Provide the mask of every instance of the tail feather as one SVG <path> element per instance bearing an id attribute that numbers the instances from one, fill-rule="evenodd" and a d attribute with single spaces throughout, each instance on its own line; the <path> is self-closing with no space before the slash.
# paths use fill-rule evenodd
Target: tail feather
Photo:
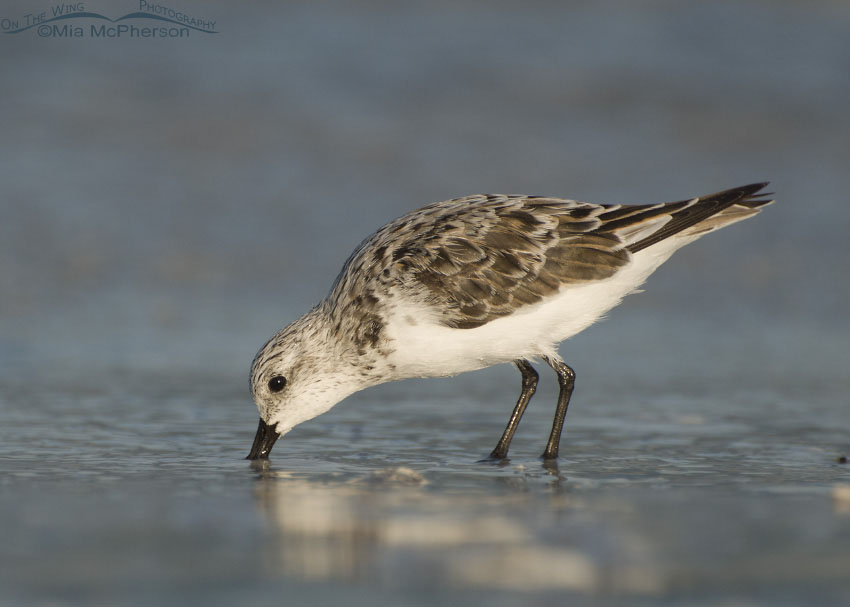
<path id="1" fill-rule="evenodd" d="M 744 219 L 758 213 L 761 207 L 773 202 L 768 193 L 759 193 L 768 183 L 764 182 L 739 187 L 700 197 L 694 201 L 682 201 L 663 205 L 674 210 L 670 215 L 670 220 L 653 233 L 627 247 L 630 252 L 635 253 L 674 235 L 681 233 L 688 235 L 698 235 Z"/>

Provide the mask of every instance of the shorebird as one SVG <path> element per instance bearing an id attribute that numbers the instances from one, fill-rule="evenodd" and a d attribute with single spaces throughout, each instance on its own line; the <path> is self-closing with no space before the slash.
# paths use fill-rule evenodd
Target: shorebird
<path id="1" fill-rule="evenodd" d="M 522 374 L 521 392 L 505 429 L 490 457 L 504 459 L 520 419 L 535 391 L 539 377 L 531 362 L 540 358 L 554 370 L 560 387 L 552 429 L 542 456 L 545 461 L 557 458 L 563 425 L 576 375 L 558 354 L 558 343 L 588 327 L 641 285 L 674 251 L 707 233 L 752 216 L 772 201 L 761 191 L 767 183 L 757 183 L 676 202 L 637 205 L 595 204 L 550 197 L 494 194 L 469 196 L 428 205 L 390 222 L 361 243 L 344 264 L 327 297 L 306 314 L 273 336 L 254 357 L 251 372 L 251 391 L 261 417 L 248 459 L 266 459 L 277 439 L 298 424 L 322 414 L 349 395 L 370 386 L 406 378 L 448 376 L 511 361 Z"/>

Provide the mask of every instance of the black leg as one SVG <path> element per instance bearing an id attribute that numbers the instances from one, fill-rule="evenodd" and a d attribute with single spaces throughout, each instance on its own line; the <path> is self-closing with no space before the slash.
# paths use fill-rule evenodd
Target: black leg
<path id="1" fill-rule="evenodd" d="M 523 359 L 519 359 L 514 363 L 520 371 L 522 375 L 522 388 L 521 393 L 507 425 L 496 447 L 492 452 L 490 456 L 491 459 L 502 459 L 506 458 L 511 441 L 526 407 L 535 392 L 538 381 L 538 374 L 527 360 Z"/>
<path id="2" fill-rule="evenodd" d="M 552 429 L 548 442 L 542 457 L 545 460 L 557 459 L 558 455 L 560 438 L 571 395 L 573 390 L 575 378 L 575 372 L 561 360 L 555 360 L 547 358 L 545 360 L 556 372 L 560 389 L 558 399 L 557 406 Z"/>

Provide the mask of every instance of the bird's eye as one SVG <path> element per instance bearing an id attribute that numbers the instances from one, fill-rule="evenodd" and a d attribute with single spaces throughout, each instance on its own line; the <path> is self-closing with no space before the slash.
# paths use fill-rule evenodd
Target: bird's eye
<path id="1" fill-rule="evenodd" d="M 273 393 L 279 392 L 283 390 L 287 382 L 286 378 L 282 376 L 275 376 L 269 380 L 268 385 L 269 390 Z"/>

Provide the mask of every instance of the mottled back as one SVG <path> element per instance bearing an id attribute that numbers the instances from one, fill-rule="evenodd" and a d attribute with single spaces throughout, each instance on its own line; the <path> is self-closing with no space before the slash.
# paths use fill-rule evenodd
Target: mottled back
<path id="1" fill-rule="evenodd" d="M 391 301 L 395 291 L 426 304 L 439 316 L 439 322 L 451 328 L 475 328 L 557 292 L 563 286 L 610 278 L 630 261 L 632 254 L 674 235 L 712 229 L 750 215 L 769 201 L 757 194 L 766 184 L 758 183 L 683 201 L 645 205 L 601 205 L 547 197 L 512 195 L 475 195 L 432 204 L 392 221 L 363 242 L 349 257 L 326 300 L 333 307 L 328 311 L 341 322 L 347 315 L 361 318 L 359 342 L 376 344 L 381 326 L 380 301 Z"/>
<path id="2" fill-rule="evenodd" d="M 564 284 L 603 279 L 615 273 L 630 257 L 621 238 L 612 232 L 598 231 L 605 212 L 620 207 L 584 204 L 568 200 L 538 197 L 498 195 L 476 195 L 433 204 L 391 222 L 361 244 L 346 263 L 333 288 L 357 293 L 362 299 L 376 304 L 374 293 L 390 296 L 390 287 L 397 288 L 428 303 L 442 314 L 441 322 L 456 329 L 477 327 L 556 292 Z"/>

